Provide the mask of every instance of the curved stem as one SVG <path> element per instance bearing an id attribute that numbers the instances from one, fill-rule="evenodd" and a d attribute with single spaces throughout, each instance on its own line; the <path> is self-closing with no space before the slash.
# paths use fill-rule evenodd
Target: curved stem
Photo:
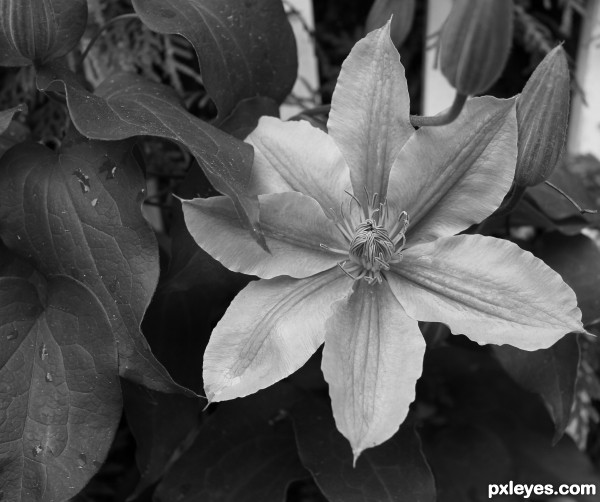
<path id="1" fill-rule="evenodd" d="M 81 65 L 94 44 L 99 38 L 110 26 L 116 22 L 129 19 L 139 19 L 139 16 L 135 13 L 129 13 L 114 17 L 102 26 L 90 41 L 82 53 L 79 63 Z"/>
<path id="2" fill-rule="evenodd" d="M 416 116 L 414 115 L 410 117 L 411 124 L 415 127 L 432 126 L 439 126 L 448 124 L 455 120 L 459 115 L 463 108 L 467 98 L 467 95 L 457 93 L 451 107 L 445 113 L 434 116 Z"/>
<path id="3" fill-rule="evenodd" d="M 556 191 L 571 203 L 582 215 L 587 213 L 588 214 L 595 214 L 599 211 L 588 209 L 582 209 L 576 201 L 567 194 L 561 189 L 547 180 L 543 182 L 548 186 Z"/>

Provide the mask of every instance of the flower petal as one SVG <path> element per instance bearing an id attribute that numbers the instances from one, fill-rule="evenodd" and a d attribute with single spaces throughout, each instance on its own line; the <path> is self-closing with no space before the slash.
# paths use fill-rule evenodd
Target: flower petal
<path id="1" fill-rule="evenodd" d="M 321 208 L 314 199 L 295 192 L 260 195 L 260 222 L 270 253 L 263 250 L 254 240 L 246 228 L 242 226 L 232 202 L 228 197 L 215 197 L 182 201 L 185 219 L 188 230 L 198 245 L 231 270 L 268 279 L 278 276 L 307 277 L 333 267 L 346 256 L 347 245 L 334 223 L 326 217 Z M 320 244 L 328 246 L 333 250 L 325 250 Z"/>
<path id="2" fill-rule="evenodd" d="M 447 236 L 453 235 L 486 218 L 500 205 L 514 178 L 517 153 L 517 127 L 514 100 L 501 100 L 489 97 L 469 99 L 458 119 L 445 126 L 421 127 L 406 144 L 392 167 L 388 191 L 388 202 L 398 212 L 404 210 L 408 212 L 411 223 L 407 236 L 409 246 Z"/>
<path id="3" fill-rule="evenodd" d="M 256 195 L 271 193 L 295 191 L 311 196 L 321 204 L 326 212 L 329 208 L 337 209 L 342 201 L 347 197 L 344 191 L 351 189 L 349 170 L 336 144 L 329 135 L 305 121 L 293 121 L 285 122 L 273 117 L 262 117 L 256 129 L 244 140 L 253 145 L 255 152 L 252 177 L 249 190 Z"/>
<path id="4" fill-rule="evenodd" d="M 350 442 L 356 460 L 363 450 L 380 444 L 391 437 L 397 430 L 407 415 L 410 403 L 415 399 L 415 383 L 421 374 L 425 343 L 416 321 L 409 318 L 394 297 L 386 282 L 372 286 L 361 280 L 356 282 L 352 295 L 334 306 L 334 313 L 328 321 L 322 363 L 322 369 L 329 388 L 335 421 L 338 429 Z"/>
<path id="5" fill-rule="evenodd" d="M 400 62 L 400 57 L 390 38 L 390 22 L 383 28 L 373 31 L 356 44 L 343 64 L 332 99 L 331 111 L 328 122 L 328 130 L 340 149 L 349 167 L 354 193 L 366 207 L 365 187 L 372 196 L 376 192 L 383 198 L 386 194 L 390 169 L 403 145 L 414 132 L 409 117 L 409 95 L 403 67 Z"/>
<path id="6" fill-rule="evenodd" d="M 448 325 L 453 333 L 463 334 L 479 344 L 509 344 L 524 350 L 535 350 L 549 347 L 566 333 L 583 330 L 574 292 L 564 283 L 559 275 L 530 253 L 507 241 L 478 235 L 462 235 L 444 238 L 405 250 L 402 262 L 395 264 L 386 276 L 393 292 L 410 317 L 421 321 L 440 322 Z"/>
<path id="7" fill-rule="evenodd" d="M 325 323 L 331 312 L 331 305 L 350 293 L 352 281 L 339 268 L 305 279 L 298 280 L 286 277 L 252 282 L 236 297 L 212 334 L 204 356 L 203 374 L 205 389 L 209 401 L 221 401 L 245 396 L 271 385 L 291 374 L 304 364 L 323 342 L 325 334 Z"/>

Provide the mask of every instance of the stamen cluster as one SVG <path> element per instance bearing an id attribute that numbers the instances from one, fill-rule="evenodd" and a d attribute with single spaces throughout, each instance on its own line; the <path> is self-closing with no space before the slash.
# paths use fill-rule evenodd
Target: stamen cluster
<path id="1" fill-rule="evenodd" d="M 405 236 L 409 223 L 408 214 L 403 210 L 397 218 L 390 217 L 388 204 L 386 200 L 380 200 L 379 194 L 375 193 L 372 198 L 365 187 L 365 192 L 367 196 L 368 206 L 364 208 L 360 201 L 352 194 L 346 192 L 350 197 L 350 214 L 346 216 L 341 204 L 339 216 L 334 210 L 330 209 L 337 227 L 348 242 L 348 259 L 338 263 L 339 267 L 354 280 L 364 279 L 370 284 L 383 282 L 383 272 L 390 269 L 390 264 L 396 263 L 402 260 L 402 251 L 406 242 Z M 356 216 L 352 216 L 351 206 L 353 202 L 357 203 L 361 215 L 366 218 L 358 223 Z"/>

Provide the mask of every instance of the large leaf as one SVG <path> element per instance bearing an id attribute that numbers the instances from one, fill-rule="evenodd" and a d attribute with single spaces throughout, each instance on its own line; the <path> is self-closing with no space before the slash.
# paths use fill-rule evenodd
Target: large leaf
<path id="1" fill-rule="evenodd" d="M 525 389 L 539 394 L 545 403 L 555 424 L 555 441 L 559 439 L 568 425 L 575 395 L 580 354 L 577 336 L 569 335 L 562 338 L 550 348 L 531 352 L 523 351 L 508 345 L 492 347 L 501 364 L 512 378 Z"/>
<path id="2" fill-rule="evenodd" d="M 579 361 L 579 348 L 576 336 L 568 335 L 548 349 L 527 353 L 509 346 L 494 346 L 493 350 L 504 368 L 515 381 L 525 389 L 541 395 L 556 425 L 555 441 L 561 436 L 568 424 L 575 395 Z M 588 326 L 600 322 L 600 300 L 597 291 L 600 280 L 600 253 L 595 243 L 584 235 L 568 236 L 558 232 L 544 233 L 540 238 L 534 241 L 532 251 L 562 276 L 563 280 L 575 291 L 582 314 L 584 324 Z"/>
<path id="3" fill-rule="evenodd" d="M 506 483 L 508 478 L 515 484 L 551 484 L 557 487 L 561 484 L 600 484 L 600 476 L 585 453 L 579 451 L 569 436 L 563 436 L 557 444 L 552 444 L 554 426 L 540 399 L 521 389 L 505 374 L 486 348 L 475 347 L 471 350 L 447 347 L 429 351 L 426 357 L 424 375 L 420 381 L 421 390 L 428 389 L 432 398 L 429 420 L 422 435 L 425 453 L 433 468 L 440 493 L 458 488 L 462 494 L 466 486 L 472 486 L 472 493 L 487 493 L 491 470 L 496 470 L 499 478 L 495 483 Z M 472 448 L 461 450 L 463 465 L 481 466 L 483 461 L 488 467 L 487 475 L 472 475 L 470 470 L 460 476 L 454 475 L 446 476 L 440 466 L 448 466 L 457 462 L 457 448 L 439 448 L 439 441 L 457 444 L 465 441 L 465 430 L 477 427 L 477 434 L 468 434 Z M 471 502 L 472 498 L 440 498 L 440 502 Z M 596 502 L 598 497 L 581 495 L 573 498 L 582 502 Z M 482 460 L 482 448 L 488 449 L 486 459 Z"/>
<path id="4" fill-rule="evenodd" d="M 203 393 L 202 373 L 199 364 L 212 330 L 234 296 L 248 281 L 247 277 L 229 271 L 207 254 L 197 247 L 187 232 L 181 214 L 175 217 L 178 222 L 172 229 L 173 238 L 171 263 L 175 268 L 171 268 L 173 275 L 167 274 L 150 304 L 142 325 L 153 351 L 177 381 L 196 392 Z M 181 448 L 181 444 L 198 423 L 199 410 L 206 405 L 206 401 L 177 394 L 165 394 L 139 389 L 130 383 L 124 386 L 128 424 L 138 444 L 136 455 L 141 477 L 136 493 L 140 493 L 161 478 L 174 453 Z M 188 238 L 193 246 L 186 246 Z"/>
<path id="5" fill-rule="evenodd" d="M 153 391 L 127 381 L 123 381 L 123 393 L 124 399 L 127 404 L 126 409 L 127 423 L 137 443 L 136 456 L 137 465 L 140 472 L 140 480 L 132 497 L 134 498 L 160 479 L 165 471 L 165 467 L 171 462 L 181 445 L 193 432 L 199 423 L 199 415 L 206 401 L 179 394 L 170 394 Z"/>
<path id="6" fill-rule="evenodd" d="M 159 271 L 157 246 L 153 233 L 141 214 L 140 206 L 145 192 L 143 176 L 131 153 L 129 143 L 106 143 L 82 141 L 65 146 L 58 154 L 39 144 L 23 143 L 8 151 L 0 161 L 0 190 L 3 194 L 0 204 L 0 236 L 12 251 L 30 261 L 46 276 L 63 275 L 82 283 L 93 293 L 109 321 L 118 347 L 120 375 L 156 390 L 180 391 L 152 354 L 139 328 L 144 313 L 156 286 Z"/>
<path id="7" fill-rule="evenodd" d="M 381 445 L 364 451 L 359 458 L 354 468 L 352 454 L 344 437 L 337 431 L 329 403 L 312 399 L 307 399 L 297 404 L 292 411 L 300 457 L 305 467 L 311 471 L 315 480 L 330 502 L 435 502 L 435 489 L 433 477 L 421 450 L 420 442 L 413 425 L 410 421 L 405 422 L 393 437 Z"/>
<path id="8" fill-rule="evenodd" d="M 488 499 L 488 484 L 507 484 L 514 476 L 514 469 L 507 448 L 497 436 L 486 428 L 472 423 L 449 423 L 424 437 L 424 450 L 435 476 L 437 488 L 437 502 L 470 502 Z M 501 499 L 506 502 L 517 502 L 518 499 L 512 497 Z"/>
<path id="9" fill-rule="evenodd" d="M 288 413 L 298 395 L 283 382 L 255 395 L 243 399 L 219 404 L 217 409 L 203 424 L 193 444 L 170 468 L 156 490 L 155 502 L 252 502 L 275 502 L 284 500 L 287 487 L 292 481 L 304 478 L 308 475 L 298 459 L 292 426 Z"/>
<path id="10" fill-rule="evenodd" d="M 121 396 L 117 370 L 117 356 L 109 320 L 96 295 L 80 282 L 64 274 L 41 274 L 0 244 L 0 491 L 7 502 L 64 501 L 82 489 L 104 460 L 121 416 Z"/>
<path id="11" fill-rule="evenodd" d="M 41 1 L 23 0 L 16 1 L 2 0 L 0 4 L 0 66 L 24 66 L 33 63 L 38 63 L 65 55 L 69 51 L 76 45 L 86 28 L 88 7 L 86 0 L 45 0 Z"/>
<path id="12" fill-rule="evenodd" d="M 89 92 L 70 71 L 57 63 L 40 68 L 37 78 L 38 89 L 46 90 L 64 89 L 71 118 L 78 131 L 88 138 L 103 140 L 118 140 L 140 135 L 156 136 L 175 141 L 187 147 L 194 156 L 215 188 L 233 199 L 238 213 L 253 232 L 258 241 L 262 243 L 258 222 L 258 202 L 256 198 L 245 195 L 247 185 L 250 179 L 253 159 L 253 150 L 251 146 L 221 131 L 188 113 L 182 106 L 173 90 L 163 85 L 151 82 L 137 75 L 129 73 L 119 73 L 109 78 L 93 93 Z"/>
<path id="13" fill-rule="evenodd" d="M 189 40 L 197 52 L 204 85 L 217 107 L 221 118 L 229 115 L 237 104 L 244 99 L 259 96 L 271 98 L 280 104 L 289 93 L 296 79 L 297 59 L 294 35 L 288 22 L 280 0 L 133 0 L 133 5 L 143 22 L 153 30 L 163 33 L 182 35 Z"/>

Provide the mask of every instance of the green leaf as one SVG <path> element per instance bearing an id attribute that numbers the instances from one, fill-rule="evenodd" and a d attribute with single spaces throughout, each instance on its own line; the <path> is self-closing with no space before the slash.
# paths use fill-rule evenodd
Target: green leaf
<path id="1" fill-rule="evenodd" d="M 206 419 L 191 447 L 170 467 L 155 493 L 155 502 L 168 502 L 176 500 L 180 502 L 230 502 L 283 501 L 289 483 L 298 479 L 306 478 L 308 474 L 303 468 L 298 458 L 291 421 L 287 413 L 299 395 L 285 384 L 280 384 L 243 399 L 219 404 L 215 412 Z"/>
<path id="2" fill-rule="evenodd" d="M 117 356 L 110 323 L 102 306 L 93 292 L 80 282 L 63 274 L 42 274 L 0 244 L 0 419 L 0 491 L 5 501 L 53 501 L 66 500 L 80 491 L 104 461 L 121 416 L 121 396 L 117 368 Z"/>
<path id="3" fill-rule="evenodd" d="M 54 0 L 34 1 L 30 0 L 14 1 L 7 0 L 0 3 L 0 66 L 26 66 L 33 63 L 39 63 L 63 56 L 75 46 L 84 32 L 87 24 L 87 0 Z"/>
<path id="4" fill-rule="evenodd" d="M 34 264 L 44 276 L 67 276 L 84 285 L 92 292 L 108 318 L 118 347 L 120 376 L 157 390 L 169 392 L 182 391 L 152 354 L 139 328 L 143 316 L 157 283 L 159 271 L 157 245 L 152 231 L 142 216 L 140 207 L 146 189 L 142 174 L 131 153 L 131 144 L 124 142 L 105 143 L 89 141 L 66 144 L 58 154 L 40 144 L 24 143 L 13 148 L 0 159 L 0 190 L 3 194 L 0 204 L 0 236 L 10 250 Z"/>
<path id="5" fill-rule="evenodd" d="M 568 425 L 575 396 L 580 352 L 577 337 L 569 334 L 549 348 L 531 352 L 523 351 L 509 345 L 493 346 L 493 350 L 505 370 L 519 385 L 525 389 L 538 394 L 542 397 L 555 424 L 555 431 L 554 442 L 558 441 Z"/>
<path id="6" fill-rule="evenodd" d="M 410 420 L 406 421 L 392 438 L 381 445 L 364 451 L 353 468 L 353 457 L 346 440 L 337 430 L 329 404 L 324 401 L 309 399 L 297 403 L 292 412 L 300 457 L 304 466 L 310 470 L 316 482 L 330 502 L 366 502 L 370 501 L 387 502 L 433 502 L 436 498 L 433 477 L 421 450 L 420 440 Z"/>
<path id="7" fill-rule="evenodd" d="M 40 90 L 64 89 L 71 118 L 78 131 L 88 138 L 103 140 L 119 140 L 141 135 L 151 135 L 175 141 L 187 147 L 194 156 L 215 188 L 233 199 L 238 213 L 257 241 L 265 247 L 258 221 L 258 199 L 244 195 L 250 179 L 253 160 L 253 150 L 251 146 L 219 130 L 188 113 L 181 105 L 173 90 L 163 85 L 151 82 L 137 75 L 126 73 L 119 73 L 106 80 L 93 94 L 86 90 L 73 73 L 58 64 L 53 64 L 40 69 L 37 78 L 37 85 Z"/>
<path id="8" fill-rule="evenodd" d="M 160 33 L 183 35 L 192 45 L 197 53 L 204 84 L 210 97 L 214 100 L 221 118 L 229 115 L 237 104 L 244 99 L 259 96 L 271 98 L 278 103 L 282 102 L 292 89 L 296 78 L 297 62 L 295 39 L 280 0 L 133 0 L 133 6 L 145 24 L 151 29 Z"/>

